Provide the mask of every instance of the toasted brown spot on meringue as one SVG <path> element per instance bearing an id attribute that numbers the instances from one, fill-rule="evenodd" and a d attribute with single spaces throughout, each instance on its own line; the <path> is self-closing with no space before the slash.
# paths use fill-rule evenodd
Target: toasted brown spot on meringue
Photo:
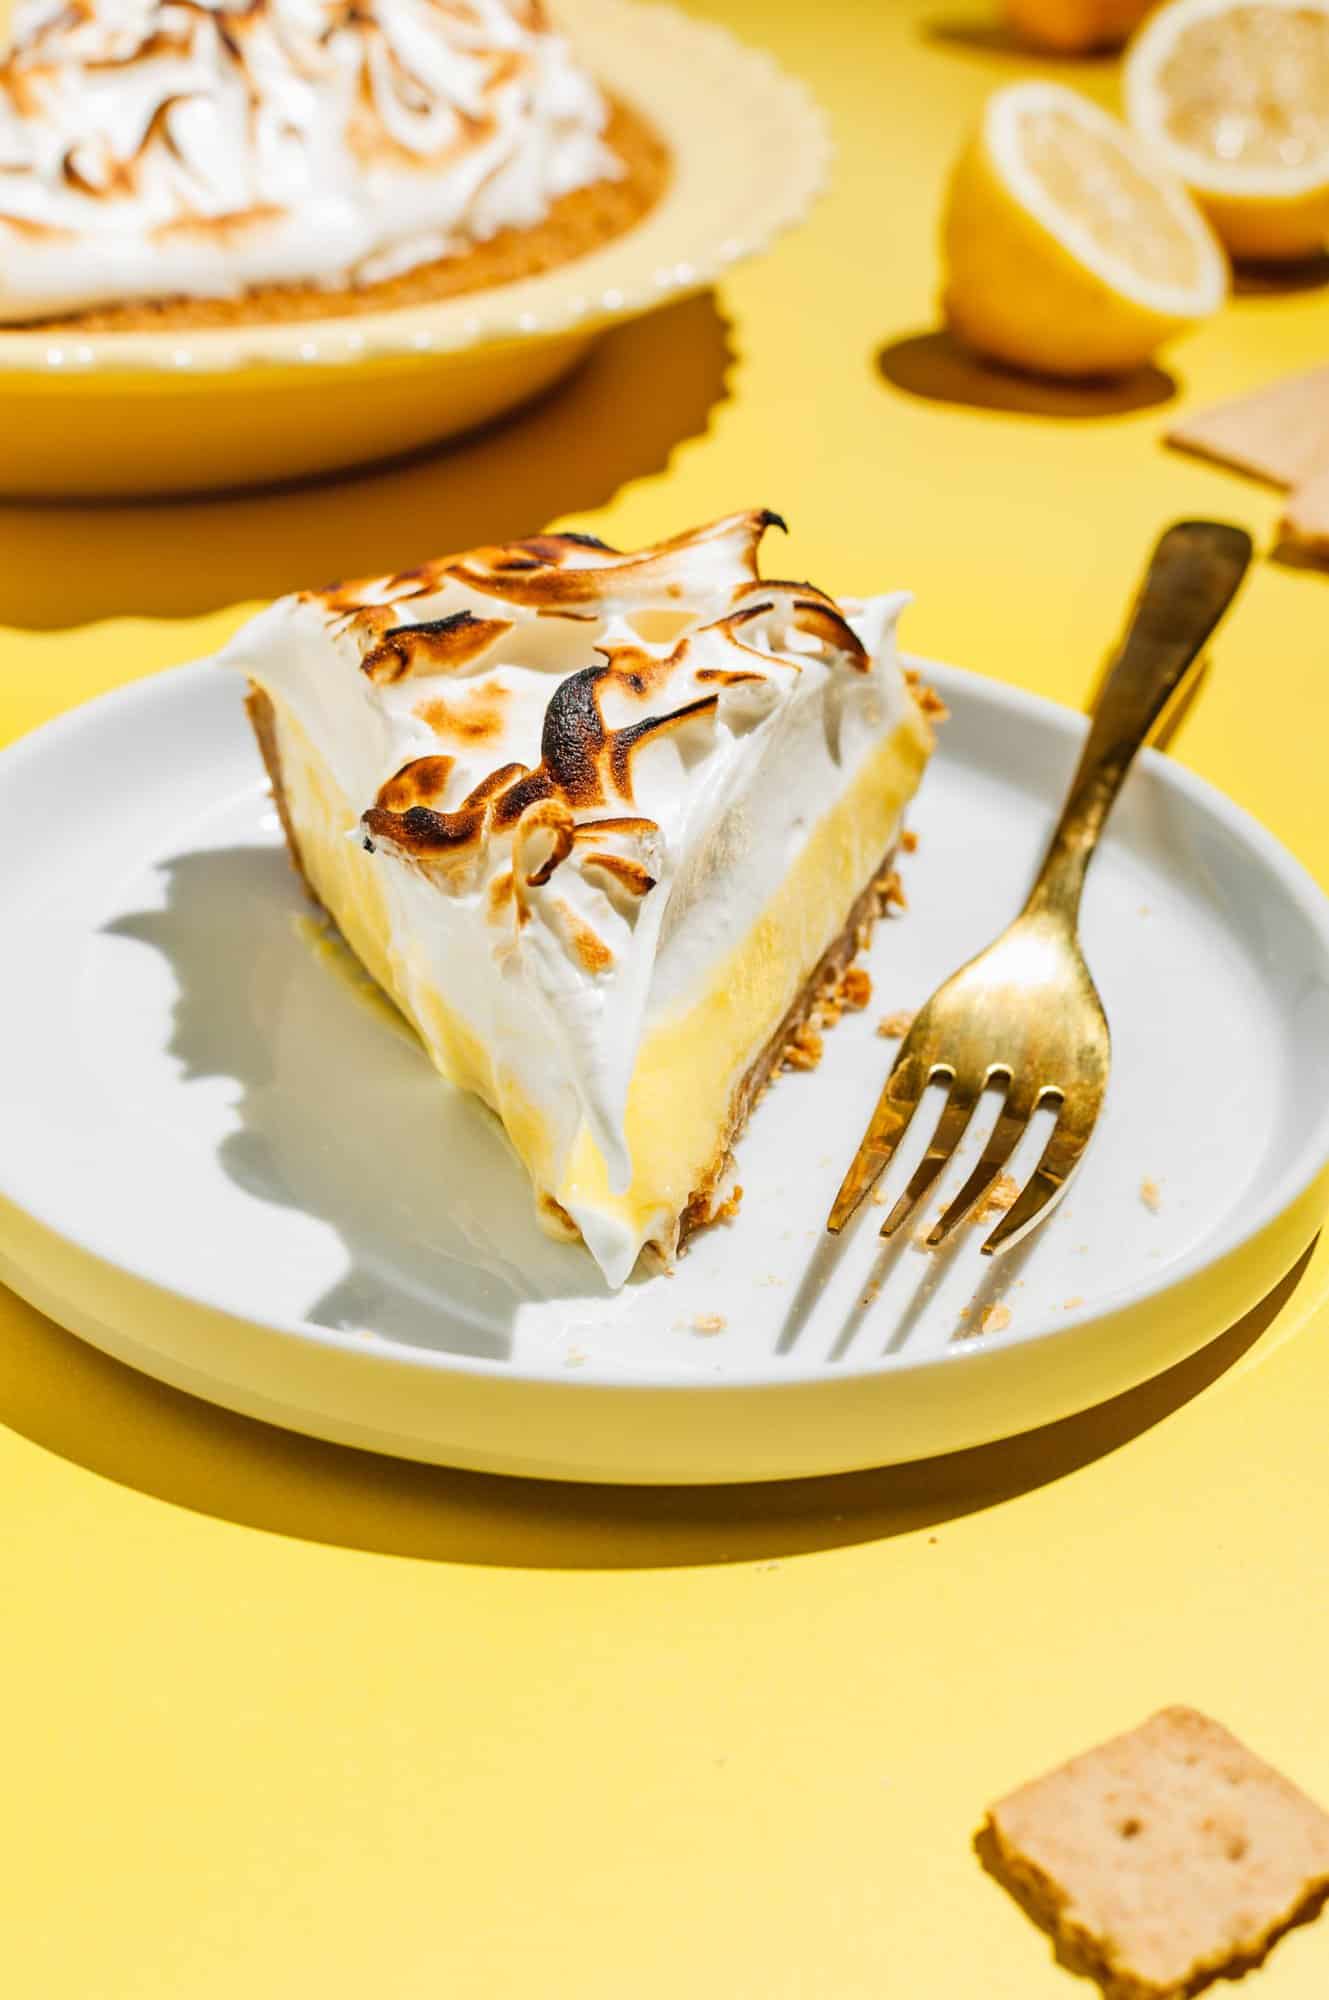
<path id="1" fill-rule="evenodd" d="M 363 814 L 362 825 L 371 836 L 390 841 L 407 851 L 418 854 L 441 853 L 468 845 L 477 839 L 483 827 L 483 812 L 462 807 L 451 813 L 440 813 L 428 807 L 416 806 L 401 812 L 375 806 Z"/>
<path id="2" fill-rule="evenodd" d="M 687 704 L 663 716 L 646 720 L 613 733 L 610 745 L 610 763 L 616 789 L 624 798 L 631 799 L 631 760 L 634 752 L 644 743 L 679 730 L 704 716 L 713 717 L 718 707 L 718 696 L 710 695 Z"/>
<path id="3" fill-rule="evenodd" d="M 334 623 L 339 623 L 342 629 L 353 627 L 364 617 L 378 634 L 391 620 L 383 616 L 395 605 L 438 589 L 443 579 L 444 565 L 434 561 L 390 577 L 348 579 L 298 593 L 298 602 L 320 604 Z"/>
<path id="4" fill-rule="evenodd" d="M 449 777 L 454 767 L 454 758 L 440 755 L 413 760 L 401 768 L 378 792 L 376 804 L 388 812 L 404 813 L 416 806 L 430 804 L 442 798 Z"/>
<path id="5" fill-rule="evenodd" d="M 427 590 L 436 586 L 438 567 L 437 558 L 397 572 L 388 581 L 389 589 L 395 592 L 409 593 L 412 586 L 419 585 Z"/>
<path id="6" fill-rule="evenodd" d="M 512 903 L 514 896 L 514 877 L 511 869 L 507 869 L 492 879 L 487 894 L 488 908 L 491 919 L 499 918 Z"/>
<path id="7" fill-rule="evenodd" d="M 871 665 L 865 647 L 832 599 L 812 585 L 804 582 L 763 579 L 759 586 L 763 601 L 748 606 L 741 603 L 750 588 L 743 586 L 736 595 L 736 608 L 719 625 L 730 628 L 764 614 L 784 612 L 795 627 L 815 638 L 826 648 L 847 654 L 857 671 L 868 672 Z"/>
<path id="8" fill-rule="evenodd" d="M 60 163 L 60 175 L 67 184 L 80 192 L 96 196 L 133 192 L 135 182 L 131 164 L 108 155 L 103 159 L 101 176 L 87 170 L 94 163 L 87 158 L 88 148 L 83 143 L 76 143 L 67 149 Z"/>
<path id="9" fill-rule="evenodd" d="M 579 838 L 600 837 L 610 834 L 620 834 L 638 837 L 648 837 L 659 832 L 658 824 L 649 818 L 629 816 L 615 816 L 580 822 L 577 830 Z"/>
<path id="10" fill-rule="evenodd" d="M 748 683 L 765 683 L 770 677 L 757 671 L 738 670 L 702 669 L 698 671 L 696 678 L 698 682 L 723 686 L 730 686 Z"/>
<path id="11" fill-rule="evenodd" d="M 556 868 L 572 851 L 576 830 L 571 812 L 561 800 L 549 798 L 536 803 L 521 819 L 514 845 L 514 871 L 519 874 L 527 887 L 539 887 L 547 883 Z M 542 857 L 536 862 L 530 849 Z"/>
<path id="12" fill-rule="evenodd" d="M 395 625 L 383 632 L 380 642 L 361 659 L 361 670 L 375 683 L 394 683 L 409 676 L 453 671 L 475 660 L 512 629 L 510 620 L 479 618 L 468 609 L 447 616 L 413 625 Z"/>
<path id="13" fill-rule="evenodd" d="M 450 702 L 440 698 L 420 705 L 414 713 L 442 738 L 454 738 L 465 743 L 477 743 L 502 734 L 505 710 L 511 698 L 511 690 L 500 683 L 481 683 Z"/>
<path id="14" fill-rule="evenodd" d="M 657 879 L 644 865 L 629 858 L 599 851 L 586 854 L 583 864 L 584 869 L 597 869 L 611 876 L 632 894 L 643 897 L 655 887 Z"/>
<path id="15" fill-rule="evenodd" d="M 765 509 L 729 517 L 694 532 L 661 543 L 644 551 L 625 555 L 609 550 L 597 551 L 608 559 L 593 564 L 574 560 L 586 547 L 585 541 L 562 535 L 540 536 L 524 542 L 473 551 L 447 565 L 449 574 L 477 592 L 539 610 L 593 604 L 658 604 L 661 595 L 674 601 L 684 596 L 685 586 L 679 575 L 680 561 L 690 558 L 703 585 L 713 565 L 716 583 L 731 577 L 735 567 L 753 583 L 757 579 L 756 552 L 763 532 L 780 519 Z"/>
<path id="16" fill-rule="evenodd" d="M 528 775 L 524 766 L 514 761 L 497 768 L 478 783 L 468 795 L 466 803 L 475 803 L 495 799 L 520 779 Z"/>
<path id="17" fill-rule="evenodd" d="M 73 232 L 26 217 L 7 213 L 0 213 L 0 224 L 17 234 L 33 240 L 47 240 L 72 236 Z"/>
<path id="18" fill-rule="evenodd" d="M 476 786 L 454 811 L 445 813 L 417 804 L 399 812 L 387 800 L 388 785 L 381 790 L 374 806 L 362 816 L 362 825 L 367 832 L 422 858 L 431 854 L 444 855 L 479 841 L 485 831 L 496 795 L 523 775 L 523 766 L 511 764 L 501 767 Z M 404 766 L 388 786 L 404 782 L 418 766 L 435 768 L 452 760 L 426 757 Z M 421 787 L 429 780 L 424 772 L 416 781 Z"/>
<path id="19" fill-rule="evenodd" d="M 241 239 L 257 227 L 283 220 L 283 211 L 273 204 L 256 204 L 246 209 L 233 211 L 223 215 L 183 215 L 159 224 L 150 232 L 155 239 L 169 240 L 196 237 L 206 242 L 229 244 Z"/>
<path id="20" fill-rule="evenodd" d="M 566 531 L 552 539 L 563 545 L 570 545 L 612 554 L 617 552 L 602 539 L 589 533 L 570 531 Z"/>
<path id="21" fill-rule="evenodd" d="M 568 1212 L 553 1196 L 541 1190 L 537 1195 L 537 1206 L 550 1233 L 568 1241 L 581 1241 L 581 1231 Z"/>
<path id="22" fill-rule="evenodd" d="M 609 970 L 614 962 L 613 954 L 600 938 L 579 916 L 569 903 L 559 898 L 556 907 L 575 957 L 586 972 L 593 975 Z"/>
<path id="23" fill-rule="evenodd" d="M 869 672 L 871 663 L 863 643 L 836 607 L 819 595 L 815 598 L 804 595 L 795 599 L 793 609 L 798 627 L 823 641 L 827 646 L 845 652 L 858 672 Z"/>

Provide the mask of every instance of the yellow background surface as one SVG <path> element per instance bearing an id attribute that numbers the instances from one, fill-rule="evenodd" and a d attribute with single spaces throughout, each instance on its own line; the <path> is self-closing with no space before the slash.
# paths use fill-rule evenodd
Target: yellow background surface
<path id="1" fill-rule="evenodd" d="M 759 1492 L 639 1493 L 535 1487 L 400 1465 L 286 1436 L 195 1403 L 105 1360 L 6 1295 L 0 1306 L 0 1819 L 0 1983 L 43 2000 L 234 2000 L 234 1995 L 551 2000 L 1051 1999 L 1079 1990 L 969 1850 L 991 1796 L 1170 1700 L 1205 1706 L 1329 1803 L 1327 1511 L 1325 1253 L 1317 1251 L 1267 1307 L 1172 1377 L 1052 1432 L 931 1466 Z M 726 0 L 710 10 L 805 74 L 835 118 L 837 187 L 806 230 L 707 298 L 614 334 L 567 390 L 499 432 L 428 461 L 315 490 L 173 507 L 0 509 L 0 734 L 14 734 L 96 691 L 210 647 L 245 599 L 534 527 L 556 515 L 628 544 L 750 502 L 784 510 L 794 533 L 781 567 L 841 590 L 912 586 L 911 646 L 1082 703 L 1157 529 L 1186 512 L 1244 520 L 1269 548 L 1277 497 L 1159 447 L 1169 414 L 1324 358 L 1329 293 L 1254 291 L 1125 393 L 1036 392 L 982 377 L 935 337 L 935 219 L 944 165 L 986 90 L 1028 68 L 965 0 Z M 1220 640 L 1175 752 L 1242 802 L 1329 879 L 1323 784 L 1328 580 L 1264 559 Z M 1290 1936 L 1256 1980 L 1261 2000 L 1320 2000 L 1329 1988 L 1329 1920 Z M 1061 72 L 1111 95 L 1109 64 Z"/>

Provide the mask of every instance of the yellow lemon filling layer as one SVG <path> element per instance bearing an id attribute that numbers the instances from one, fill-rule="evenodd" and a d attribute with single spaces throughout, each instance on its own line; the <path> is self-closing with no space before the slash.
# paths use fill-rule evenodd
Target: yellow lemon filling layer
<path id="1" fill-rule="evenodd" d="M 650 1239 L 659 1223 L 676 1218 L 712 1168 L 729 1130 L 735 1093 L 772 1037 L 892 844 L 905 806 L 917 787 L 930 747 L 923 725 L 910 720 L 903 724 L 868 757 L 848 790 L 814 829 L 798 859 L 753 927 L 715 972 L 705 992 L 676 1017 L 656 1025 L 641 1046 L 629 1095 L 624 1127 L 634 1171 L 631 1187 L 619 1196 L 610 1190 L 605 1164 L 589 1132 L 584 1127 L 556 1197 L 573 1214 L 592 1207 L 620 1220 L 629 1231 Z"/>

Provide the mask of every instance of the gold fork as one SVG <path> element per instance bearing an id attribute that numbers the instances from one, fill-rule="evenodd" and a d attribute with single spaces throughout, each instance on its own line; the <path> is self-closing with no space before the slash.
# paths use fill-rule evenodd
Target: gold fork
<path id="1" fill-rule="evenodd" d="M 914 1019 L 828 1218 L 827 1230 L 838 1235 L 884 1171 L 901 1143 L 929 1081 L 945 1080 L 949 1091 L 928 1150 L 879 1232 L 888 1239 L 907 1221 L 952 1159 L 986 1087 L 1004 1082 L 1004 1102 L 980 1160 L 925 1240 L 928 1248 L 942 1244 L 983 1199 L 1016 1149 L 1040 1103 L 1056 1103 L 1057 1119 L 1033 1176 L 981 1247 L 986 1255 L 1010 1248 L 1048 1214 L 1084 1153 L 1103 1103 L 1110 1062 L 1109 1024 L 1080 947 L 1077 920 L 1086 871 L 1128 769 L 1229 604 L 1252 557 L 1251 539 L 1235 526 L 1197 520 L 1171 526 L 1155 549 L 1118 654 L 1107 676 L 1075 776 L 1044 862 L 1022 913 L 996 941 L 943 984 Z"/>

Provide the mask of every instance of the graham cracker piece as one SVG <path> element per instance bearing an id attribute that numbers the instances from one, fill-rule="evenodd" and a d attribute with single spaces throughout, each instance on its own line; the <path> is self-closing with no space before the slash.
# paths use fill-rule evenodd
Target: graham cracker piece
<path id="1" fill-rule="evenodd" d="M 1194 413 L 1167 433 L 1168 443 L 1286 488 L 1297 487 L 1329 462 L 1329 366 L 1279 380 L 1260 390 Z"/>
<path id="2" fill-rule="evenodd" d="M 1216 1722 L 1193 1709 L 1173 1707 L 1012 1793 L 992 1808 L 976 1844 L 987 1866 L 1055 1940 L 1062 1962 L 1099 1980 L 1109 2000 L 1171 2000 L 1195 1994 L 1217 1977 L 1236 1977 L 1258 1964 L 1284 1930 L 1315 1915 L 1329 1894 L 1329 1815 Z"/>
<path id="3" fill-rule="evenodd" d="M 1289 497 L 1280 526 L 1280 532 L 1286 541 L 1319 558 L 1329 555 L 1329 452 L 1320 469 L 1295 486 Z"/>

